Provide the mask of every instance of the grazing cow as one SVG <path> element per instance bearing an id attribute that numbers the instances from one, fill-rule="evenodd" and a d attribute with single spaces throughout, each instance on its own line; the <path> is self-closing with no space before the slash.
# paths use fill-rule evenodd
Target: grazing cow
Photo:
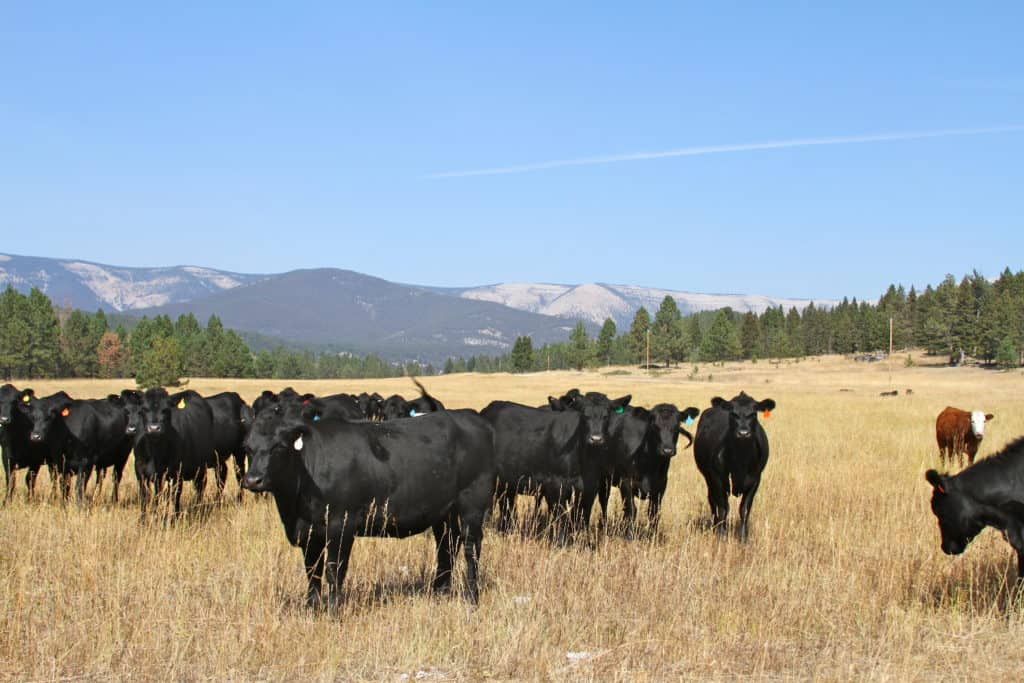
<path id="1" fill-rule="evenodd" d="M 145 514 L 149 501 L 151 483 L 158 496 L 165 482 L 169 484 L 172 492 L 175 513 L 179 513 L 183 479 L 193 481 L 198 497 L 202 497 L 206 475 L 206 467 L 216 467 L 217 461 L 213 438 L 213 414 L 206 401 L 196 391 L 188 390 L 169 395 L 163 387 L 146 390 L 138 402 L 126 402 L 126 413 L 130 421 L 126 431 L 134 436 L 135 471 L 139 483 L 141 511 Z"/>
<path id="2" fill-rule="evenodd" d="M 27 494 L 30 500 L 34 493 L 35 483 L 40 468 L 46 461 L 44 448 L 40 444 L 32 443 L 29 438 L 32 427 L 25 405 L 34 395 L 31 389 L 22 391 L 9 384 L 5 384 L 0 389 L 0 457 L 2 457 L 6 483 L 5 504 L 12 498 L 15 485 L 15 474 L 17 469 L 23 468 L 27 469 L 25 480 Z"/>
<path id="3" fill-rule="evenodd" d="M 413 381 L 422 394 L 419 398 L 409 401 L 405 400 L 402 396 L 395 394 L 385 399 L 381 407 L 382 420 L 387 420 L 417 416 L 427 413 L 445 410 L 443 403 L 429 394 L 423 385 L 413 377 Z"/>
<path id="4" fill-rule="evenodd" d="M 236 392 L 223 392 L 204 398 L 211 409 L 213 445 L 217 455 L 217 478 L 218 494 L 222 493 L 227 475 L 227 460 L 233 459 L 236 481 L 239 485 L 238 499 L 242 498 L 241 480 L 245 470 L 244 440 L 247 430 L 243 415 L 248 413 L 246 404 Z"/>
<path id="5" fill-rule="evenodd" d="M 672 404 L 662 403 L 649 410 L 635 406 L 619 415 L 613 415 L 610 433 L 612 447 L 616 449 L 615 474 L 603 482 L 599 495 L 602 515 L 606 517 L 607 503 L 611 485 L 618 485 L 623 501 L 625 521 L 632 522 L 635 517 L 634 495 L 649 500 L 648 515 L 652 526 L 656 527 L 659 520 L 661 503 L 667 487 L 669 467 L 676 452 L 679 434 L 686 436 L 688 448 L 694 439 L 684 426 L 692 423 L 700 413 L 699 408 L 689 407 L 682 411 Z"/>
<path id="6" fill-rule="evenodd" d="M 960 465 L 963 461 L 962 454 L 966 453 L 968 465 L 973 464 L 980 443 L 984 437 L 985 423 L 995 418 L 993 414 L 977 410 L 970 412 L 947 406 L 936 418 L 936 438 L 939 450 L 940 462 L 952 461 L 953 456 L 960 456 Z"/>
<path id="7" fill-rule="evenodd" d="M 245 442 L 252 459 L 242 484 L 250 490 L 272 492 L 289 542 L 303 549 L 308 582 L 307 601 L 311 606 L 321 603 L 321 584 L 325 582 L 338 600 L 355 536 L 406 537 L 432 528 L 437 546 L 437 564 L 432 588 L 440 592 L 450 591 L 452 568 L 461 543 L 465 544 L 467 598 L 475 604 L 479 598 L 477 574 L 482 540 L 482 525 L 494 491 L 495 476 L 492 429 L 474 410 L 441 411 L 419 419 L 383 423 L 322 420 L 312 424 L 292 409 L 260 412 Z"/>
<path id="8" fill-rule="evenodd" d="M 127 423 L 123 400 L 119 395 L 111 395 L 104 399 L 73 400 L 62 391 L 50 397 L 32 400 L 28 404 L 33 424 L 31 439 L 45 445 L 53 470 L 59 475 L 61 492 L 64 499 L 69 496 L 71 476 L 76 477 L 76 500 L 81 505 L 84 501 L 87 483 L 95 469 L 100 487 L 108 467 L 114 468 L 112 502 L 117 501 L 123 470 L 132 449 L 132 438 L 126 433 Z"/>
<path id="9" fill-rule="evenodd" d="M 943 475 L 933 469 L 926 472 L 926 479 L 933 487 L 931 507 L 938 521 L 941 535 L 941 546 L 944 553 L 954 555 L 963 553 L 970 541 L 988 525 L 1000 530 L 1016 552 L 1018 565 L 1017 584 L 1024 582 L 1024 438 L 1020 438 L 1007 446 L 1000 452 L 971 465 L 956 475 Z"/>
<path id="10" fill-rule="evenodd" d="M 741 496 L 739 536 L 743 541 L 747 539 L 750 510 L 769 456 L 769 445 L 767 436 L 757 417 L 757 412 L 764 412 L 766 417 L 776 405 L 773 399 L 756 400 L 743 392 L 729 401 L 715 396 L 711 401 L 712 406 L 704 411 L 698 424 L 694 445 L 694 455 L 697 466 L 706 481 L 713 526 L 723 533 L 729 506 L 730 482 L 732 495 Z"/>

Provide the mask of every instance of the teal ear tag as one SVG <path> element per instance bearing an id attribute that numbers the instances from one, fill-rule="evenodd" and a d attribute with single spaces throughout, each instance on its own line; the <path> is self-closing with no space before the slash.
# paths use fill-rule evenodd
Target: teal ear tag
<path id="1" fill-rule="evenodd" d="M 624 407 L 620 406 L 615 409 L 615 413 L 618 414 L 622 414 L 624 411 Z"/>
<path id="2" fill-rule="evenodd" d="M 687 416 L 685 423 L 687 425 L 692 425 L 694 422 L 694 418 L 691 416 Z"/>

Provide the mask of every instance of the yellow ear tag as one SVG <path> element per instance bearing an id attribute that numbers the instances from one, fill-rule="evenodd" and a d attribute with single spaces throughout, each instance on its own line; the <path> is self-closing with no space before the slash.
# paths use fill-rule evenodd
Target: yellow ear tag
<path id="1" fill-rule="evenodd" d="M 179 409 L 183 409 L 186 407 L 186 403 L 184 398 L 182 398 L 177 405 L 178 410 Z"/>
<path id="2" fill-rule="evenodd" d="M 65 407 L 61 412 L 61 417 L 65 417 L 69 416 L 70 412 L 69 408 Z"/>
<path id="3" fill-rule="evenodd" d="M 763 413 L 764 418 L 770 418 L 771 414 L 771 411 L 769 410 L 765 410 Z"/>
<path id="4" fill-rule="evenodd" d="M 29 403 L 31 399 L 30 395 L 27 394 L 22 396 L 22 402 L 27 403 Z"/>

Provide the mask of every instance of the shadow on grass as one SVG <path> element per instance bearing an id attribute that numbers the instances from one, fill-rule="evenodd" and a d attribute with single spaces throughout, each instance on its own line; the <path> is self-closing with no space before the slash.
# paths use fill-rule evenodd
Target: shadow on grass
<path id="1" fill-rule="evenodd" d="M 1008 557 L 1002 561 L 986 562 L 979 560 L 963 561 L 938 574 L 929 576 L 915 585 L 908 585 L 908 591 L 927 606 L 937 610 L 953 610 L 975 614 L 1006 614 L 1017 613 L 1024 609 L 1024 585 L 1017 581 L 1016 558 Z"/>

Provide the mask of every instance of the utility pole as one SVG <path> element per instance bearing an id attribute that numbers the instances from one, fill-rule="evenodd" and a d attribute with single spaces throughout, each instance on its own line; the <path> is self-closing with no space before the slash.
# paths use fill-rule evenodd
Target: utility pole
<path id="1" fill-rule="evenodd" d="M 649 326 L 646 331 L 646 369 L 648 376 L 650 373 L 650 333 L 651 331 Z"/>

